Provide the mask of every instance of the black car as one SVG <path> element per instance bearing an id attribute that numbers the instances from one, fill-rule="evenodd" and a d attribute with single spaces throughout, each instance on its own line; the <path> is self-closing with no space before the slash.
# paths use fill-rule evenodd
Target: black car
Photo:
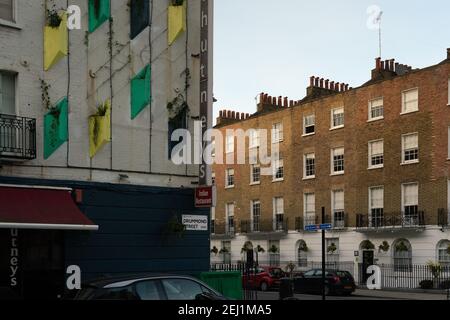
<path id="1" fill-rule="evenodd" d="M 100 279 L 85 284 L 73 299 L 77 300 L 227 300 L 224 296 L 200 281 L 192 277 L 187 276 L 165 275 L 139 275 Z"/>
<path id="2" fill-rule="evenodd" d="M 327 295 L 331 294 L 350 295 L 355 291 L 356 285 L 353 276 L 348 271 L 332 270 L 326 270 L 325 283 L 325 294 Z M 322 294 L 322 269 L 312 269 L 294 278 L 294 293 L 311 293 Z"/>

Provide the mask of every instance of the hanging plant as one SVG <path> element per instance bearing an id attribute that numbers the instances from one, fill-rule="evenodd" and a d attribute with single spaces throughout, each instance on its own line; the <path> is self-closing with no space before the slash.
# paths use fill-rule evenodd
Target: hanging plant
<path id="1" fill-rule="evenodd" d="M 272 245 L 269 249 L 269 253 L 275 254 L 279 252 L 279 250 L 277 246 L 276 245 Z"/>
<path id="2" fill-rule="evenodd" d="M 306 252 L 308 252 L 309 249 L 306 243 L 307 242 L 302 241 L 301 243 L 300 241 L 299 248 L 297 248 L 301 251 Z"/>
<path id="3" fill-rule="evenodd" d="M 183 5 L 184 1 L 185 0 L 172 0 L 172 5 L 175 6 L 179 6 Z"/>
<path id="4" fill-rule="evenodd" d="M 258 245 L 256 249 L 257 252 L 260 253 L 265 253 L 265 249 L 259 245 Z"/>
<path id="5" fill-rule="evenodd" d="M 62 19 L 58 12 L 54 4 L 51 9 L 47 9 L 46 25 L 53 28 L 58 28 L 60 25 L 62 21 Z"/>
<path id="6" fill-rule="evenodd" d="M 168 221 L 167 228 L 167 232 L 173 234 L 178 235 L 179 238 L 183 238 L 184 235 L 186 230 L 186 226 L 181 223 L 176 215 L 175 215 Z"/>
<path id="7" fill-rule="evenodd" d="M 361 249 L 364 250 L 373 250 L 375 249 L 375 245 L 369 240 L 364 240 L 361 245 Z"/>
<path id="8" fill-rule="evenodd" d="M 379 251 L 381 251 L 385 252 L 389 251 L 390 247 L 389 243 L 387 241 L 383 241 L 381 245 L 379 247 Z"/>
<path id="9" fill-rule="evenodd" d="M 252 250 L 253 248 L 252 244 L 250 243 L 252 242 L 246 242 L 242 248 L 241 251 L 241 253 L 244 253 Z"/>
<path id="10" fill-rule="evenodd" d="M 327 248 L 327 252 L 330 253 L 334 253 L 337 249 L 337 245 L 336 247 L 335 243 L 331 243 Z"/>
<path id="11" fill-rule="evenodd" d="M 404 252 L 409 251 L 409 247 L 403 242 L 405 241 L 400 241 L 400 242 L 396 244 L 395 249 L 398 252 Z"/>
<path id="12" fill-rule="evenodd" d="M 228 254 L 229 253 L 229 249 L 225 248 L 223 248 L 218 252 L 221 254 Z"/>
<path id="13" fill-rule="evenodd" d="M 92 115 L 92 116 L 94 120 L 94 135 L 93 140 L 94 138 L 94 142 L 97 146 L 98 142 L 101 124 L 101 119 L 98 117 L 104 117 L 108 111 L 108 107 L 107 103 L 100 103 L 98 104 L 97 105 L 97 109 L 96 113 Z"/>
<path id="14" fill-rule="evenodd" d="M 217 255 L 219 251 L 217 247 L 215 245 L 211 250 L 210 252 L 215 254 L 213 255 Z"/>

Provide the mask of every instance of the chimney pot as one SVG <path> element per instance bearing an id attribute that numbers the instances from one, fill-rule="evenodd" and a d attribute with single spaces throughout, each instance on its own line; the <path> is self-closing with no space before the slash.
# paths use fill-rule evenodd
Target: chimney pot
<path id="1" fill-rule="evenodd" d="M 236 119 L 236 112 L 234 111 L 232 111 L 231 116 L 232 119 Z"/>
<path id="2" fill-rule="evenodd" d="M 272 105 L 276 106 L 277 104 L 277 99 L 278 98 L 274 97 L 272 99 Z"/>
<path id="3" fill-rule="evenodd" d="M 384 70 L 385 68 L 385 62 L 383 61 L 381 61 L 381 65 L 380 70 Z"/>
<path id="4" fill-rule="evenodd" d="M 379 57 L 377 58 L 376 59 L 376 70 L 380 71 L 381 69 L 381 58 Z"/>
<path id="5" fill-rule="evenodd" d="M 280 96 L 278 97 L 278 101 L 277 105 L 280 107 L 282 107 L 282 100 L 283 100 L 282 96 Z"/>
<path id="6" fill-rule="evenodd" d="M 385 60 L 385 70 L 389 70 L 390 65 L 389 60 Z"/>
<path id="7" fill-rule="evenodd" d="M 450 48 L 447 48 L 447 59 L 450 59 Z"/>
<path id="8" fill-rule="evenodd" d="M 292 107 L 293 107 L 294 103 L 294 101 L 292 100 L 289 101 L 289 106 Z"/>
<path id="9" fill-rule="evenodd" d="M 347 83 L 345 86 L 345 91 L 348 91 L 349 90 L 349 86 Z"/>
<path id="10" fill-rule="evenodd" d="M 329 79 L 326 79 L 325 82 L 325 89 L 329 89 Z"/>
<path id="11" fill-rule="evenodd" d="M 391 59 L 390 62 L 390 71 L 396 71 L 394 69 L 395 59 Z"/>
<path id="12" fill-rule="evenodd" d="M 324 88 L 324 80 L 322 77 L 320 80 L 320 88 Z"/>
<path id="13" fill-rule="evenodd" d="M 340 90 L 341 92 L 345 91 L 345 84 L 343 83 L 342 82 Z"/>
<path id="14" fill-rule="evenodd" d="M 335 91 L 338 92 L 339 92 L 340 87 L 340 83 L 338 81 L 335 85 Z"/>
<path id="15" fill-rule="evenodd" d="M 246 115 L 246 119 L 247 119 L 251 116 L 250 115 L 248 112 Z"/>
<path id="16" fill-rule="evenodd" d="M 331 81 L 330 84 L 330 88 L 329 89 L 333 91 L 335 90 L 335 85 L 334 81 Z"/>
<path id="17" fill-rule="evenodd" d="M 219 117 L 222 118 L 223 116 L 223 112 L 221 109 L 219 112 Z"/>
<path id="18" fill-rule="evenodd" d="M 314 87 L 315 78 L 316 77 L 312 76 L 310 78 L 310 87 Z"/>
<path id="19" fill-rule="evenodd" d="M 314 86 L 317 87 L 319 86 L 319 78 L 317 77 L 315 78 L 315 82 Z"/>
<path id="20" fill-rule="evenodd" d="M 286 107 L 288 107 L 288 97 L 285 97 L 284 100 L 283 106 Z"/>
<path id="21" fill-rule="evenodd" d="M 268 98 L 268 94 L 264 94 L 264 100 L 263 98 L 264 103 L 267 103 Z"/>

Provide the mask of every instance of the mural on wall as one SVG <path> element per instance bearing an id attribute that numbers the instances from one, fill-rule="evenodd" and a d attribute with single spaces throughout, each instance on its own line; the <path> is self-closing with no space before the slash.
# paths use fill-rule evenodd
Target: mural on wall
<path id="1" fill-rule="evenodd" d="M 68 102 L 67 97 L 65 97 L 53 107 L 44 117 L 44 159 L 48 159 L 58 148 L 68 140 Z"/>

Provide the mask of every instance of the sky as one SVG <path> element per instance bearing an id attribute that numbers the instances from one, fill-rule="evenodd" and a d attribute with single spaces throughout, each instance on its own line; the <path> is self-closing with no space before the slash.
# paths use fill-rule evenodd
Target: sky
<path id="1" fill-rule="evenodd" d="M 375 58 L 379 56 L 378 30 L 367 27 L 377 14 L 375 10 L 368 13 L 368 8 L 376 4 L 383 12 L 381 25 L 382 35 L 382 59 L 395 58 L 397 62 L 419 68 L 429 66 L 440 62 L 446 58 L 446 48 L 450 48 L 450 0 L 343 0 L 339 1 L 321 0 L 308 1 L 302 0 L 215 0 L 214 17 L 214 97 L 218 100 L 214 105 L 214 119 L 218 116 L 219 110 L 226 109 L 249 113 L 254 113 L 256 109 L 255 97 L 262 92 L 275 96 L 286 96 L 293 100 L 299 100 L 305 96 L 310 76 L 318 76 L 338 82 L 348 83 L 352 87 L 357 87 L 370 79 L 370 73 L 375 65 Z"/>

